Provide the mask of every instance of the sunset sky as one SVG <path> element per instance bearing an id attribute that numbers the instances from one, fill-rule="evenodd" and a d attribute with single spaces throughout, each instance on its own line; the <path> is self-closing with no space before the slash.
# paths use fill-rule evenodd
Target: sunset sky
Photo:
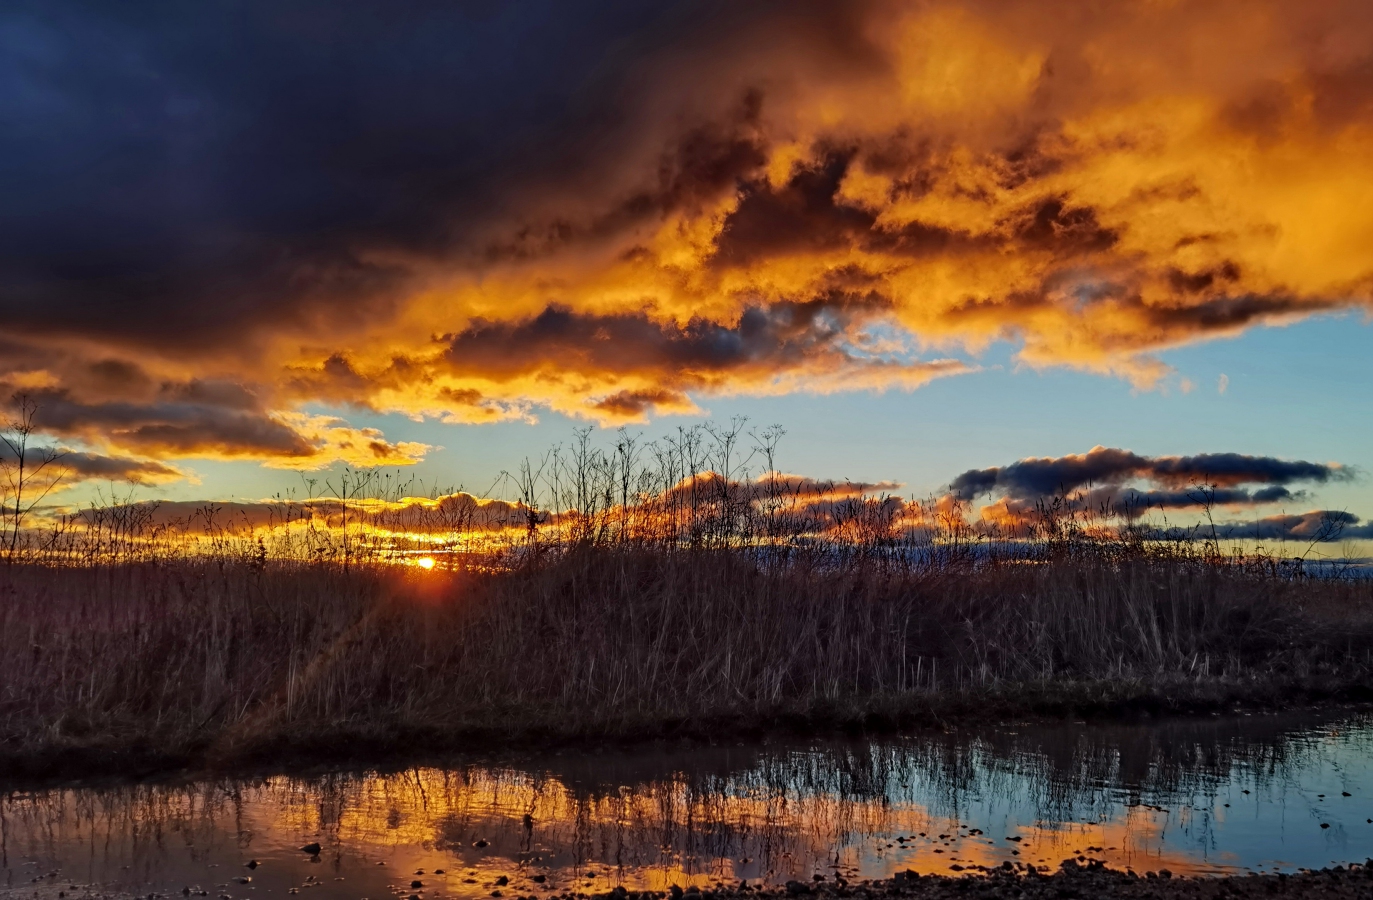
<path id="1" fill-rule="evenodd" d="M 709 418 L 785 427 L 778 468 L 816 477 L 900 481 L 902 494 L 942 493 L 964 472 L 1112 447 L 1146 459 L 1098 475 L 1175 489 L 1181 468 L 1155 459 L 1229 453 L 1251 457 L 1228 517 L 1246 519 L 1330 509 L 1373 515 L 1373 11 L 1365 0 L 758 2 L 91 3 L 17 0 L 0 9 L 0 390 L 35 400 L 45 443 L 71 451 L 70 503 L 110 480 L 137 480 L 140 498 L 263 498 L 347 465 L 401 467 L 428 483 L 484 491 L 514 465 L 586 425 L 658 435 Z M 986 490 L 1013 497 L 1022 483 L 987 475 Z"/>

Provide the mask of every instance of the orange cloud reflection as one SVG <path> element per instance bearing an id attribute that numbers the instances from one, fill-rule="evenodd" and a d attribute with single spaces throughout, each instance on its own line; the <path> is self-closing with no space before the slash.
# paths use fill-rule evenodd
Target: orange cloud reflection
<path id="1" fill-rule="evenodd" d="M 429 892 L 461 897 L 487 897 L 496 885 L 518 894 L 602 891 L 618 883 L 633 889 L 665 890 L 672 885 L 781 881 L 814 877 L 883 878 L 910 868 L 925 874 L 973 874 L 1008 861 L 1056 868 L 1063 858 L 1092 858 L 1141 871 L 1165 868 L 1182 875 L 1227 871 L 1227 864 L 1169 845 L 1163 835 L 1167 813 L 1132 806 L 1100 821 L 1020 825 L 1011 836 L 990 830 L 1002 815 L 971 801 L 960 817 L 935 811 L 912 796 L 863 796 L 805 784 L 806 761 L 788 775 L 767 768 L 785 763 L 781 757 L 719 779 L 676 775 L 626 783 L 613 780 L 620 761 L 599 758 L 592 767 L 570 760 L 566 771 L 471 766 L 448 770 L 418 768 L 392 773 L 301 780 L 280 776 L 253 783 L 157 786 L 73 796 L 71 791 L 37 792 L 3 799 L 11 854 L 88 854 L 90 845 L 103 847 L 99 859 L 83 862 L 87 878 L 126 878 L 131 863 L 148 879 L 172 877 L 190 883 L 229 876 L 204 869 L 207 862 L 236 868 L 250 857 L 261 862 L 255 877 L 313 881 L 323 872 L 296 849 L 314 842 L 351 893 L 408 887 L 413 877 Z"/>

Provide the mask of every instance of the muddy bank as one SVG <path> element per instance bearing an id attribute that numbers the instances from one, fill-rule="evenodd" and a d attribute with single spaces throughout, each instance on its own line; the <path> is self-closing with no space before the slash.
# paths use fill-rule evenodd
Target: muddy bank
<path id="1" fill-rule="evenodd" d="M 832 898 L 936 900 L 959 898 L 1034 900 L 1094 900 L 1098 898 L 1139 898 L 1145 900 L 1269 897 L 1367 898 L 1373 895 L 1373 861 L 1313 871 L 1219 877 L 1174 877 L 1167 871 L 1142 873 L 1114 870 L 1090 860 L 1084 866 L 1070 860 L 1052 874 L 1036 871 L 1034 867 L 1010 867 L 950 875 L 924 875 L 906 871 L 889 880 L 848 883 L 843 880 L 805 883 L 792 881 L 783 886 L 720 885 L 714 889 L 676 888 L 669 891 L 629 891 L 621 887 L 602 893 L 550 893 L 543 900 L 763 900 L 827 900 Z M 178 892 L 138 894 L 70 882 L 55 875 L 36 877 L 32 883 L 0 887 L 0 899 L 9 900 L 172 900 L 213 896 L 220 900 L 232 900 L 234 894 L 188 886 Z M 498 888 L 490 892 L 491 898 L 507 897 L 511 900 L 542 900 L 537 894 L 505 893 Z M 399 897 L 423 900 L 425 891 L 399 892 Z M 319 886 L 308 880 L 288 893 Z"/>
<path id="2" fill-rule="evenodd" d="M 441 722 L 429 717 L 351 717 L 329 721 L 299 721 L 247 728 L 203 729 L 196 735 L 129 732 L 88 735 L 57 731 L 0 737 L 0 778 L 15 784 L 97 778 L 143 778 L 176 773 L 290 772 L 326 767 L 394 767 L 441 762 L 454 756 L 528 751 L 622 749 L 658 743 L 707 745 L 805 738 L 877 738 L 969 727 L 1070 722 L 1144 722 L 1179 718 L 1278 713 L 1302 710 L 1365 710 L 1373 703 L 1373 687 L 1360 677 L 1315 679 L 1241 678 L 1069 681 L 1001 685 L 995 689 L 839 700 L 748 714 L 685 716 L 582 716 L 535 707 L 498 710 L 481 717 L 460 716 Z"/>
<path id="3" fill-rule="evenodd" d="M 961 875 L 922 875 L 904 872 L 891 880 L 851 884 L 790 882 L 783 888 L 748 889 L 735 886 L 713 891 L 681 893 L 680 900 L 720 900 L 740 898 L 815 898 L 875 898 L 904 897 L 916 900 L 943 898 L 1003 898 L 1061 900 L 1104 898 L 1209 898 L 1287 895 L 1300 897 L 1361 898 L 1373 897 L 1373 859 L 1368 864 L 1292 874 L 1255 875 L 1197 878 L 1174 878 L 1167 870 L 1142 874 L 1112 870 L 1095 863 L 1066 865 L 1052 874 L 1040 874 L 1029 867 L 1025 869 L 1005 868 Z M 602 900 L 643 900 L 644 895 L 613 891 L 596 896 Z M 656 900 L 678 897 L 675 892 L 652 894 Z"/>
<path id="4" fill-rule="evenodd" d="M 1286 895 L 1301 897 L 1366 898 L 1373 896 L 1373 859 L 1366 864 L 1289 874 L 1188 878 L 1173 877 L 1168 871 L 1142 873 L 1113 870 L 1090 860 L 1085 866 L 1070 862 L 1052 874 L 1011 867 L 950 875 L 922 875 L 912 872 L 898 874 L 894 879 L 850 884 L 829 882 L 811 883 L 790 882 L 782 888 L 753 889 L 733 885 L 715 891 L 651 893 L 652 900 L 720 900 L 746 898 L 814 898 L 874 898 L 905 897 L 914 900 L 945 898 L 1001 898 L 1061 900 L 1104 898 L 1211 898 Z M 604 900 L 644 900 L 645 895 L 614 891 L 592 896 Z M 562 895 L 580 899 L 583 895 Z"/>

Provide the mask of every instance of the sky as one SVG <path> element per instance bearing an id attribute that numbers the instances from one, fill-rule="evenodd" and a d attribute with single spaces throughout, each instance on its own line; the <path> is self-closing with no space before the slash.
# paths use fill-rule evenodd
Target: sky
<path id="1" fill-rule="evenodd" d="M 1042 459 L 1101 483 L 1166 493 L 1242 456 L 1227 514 L 1239 521 L 1332 510 L 1373 517 L 1370 316 L 1373 306 L 1373 16 L 1364 2 L 1248 0 L 821 2 L 235 2 L 113 4 L 19 0 L 0 9 L 0 390 L 35 402 L 42 442 L 68 452 L 62 502 L 83 502 L 112 482 L 134 482 L 140 498 L 262 499 L 349 466 L 386 468 L 434 485 L 501 491 L 499 474 L 589 425 L 607 442 L 621 426 L 651 439 L 707 419 L 784 427 L 778 468 L 820 478 L 899 482 L 902 494 L 931 497 L 987 469 L 978 503 L 1023 501 L 1017 460 Z"/>

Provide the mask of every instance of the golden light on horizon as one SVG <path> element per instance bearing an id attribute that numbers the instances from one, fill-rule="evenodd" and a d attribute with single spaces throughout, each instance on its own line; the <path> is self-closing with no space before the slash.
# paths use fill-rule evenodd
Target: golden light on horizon
<path id="1" fill-rule="evenodd" d="M 418 559 L 415 563 L 418 567 L 427 570 L 432 570 L 435 566 L 435 560 L 431 557 L 426 556 Z"/>

